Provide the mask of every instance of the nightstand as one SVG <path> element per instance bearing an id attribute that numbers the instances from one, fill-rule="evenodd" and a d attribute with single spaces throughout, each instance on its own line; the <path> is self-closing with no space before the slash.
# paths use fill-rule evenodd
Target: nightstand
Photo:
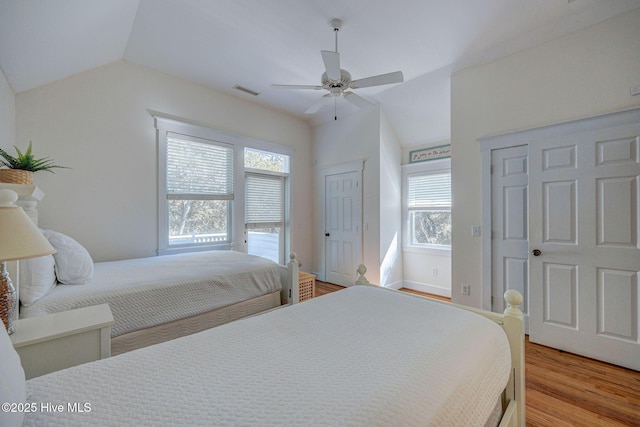
<path id="1" fill-rule="evenodd" d="M 19 355 L 27 379 L 43 375 L 58 370 L 84 363 L 108 357 L 111 353 L 110 333 L 114 320 L 108 304 L 104 304 L 50 314 L 45 316 L 20 319 L 14 321 L 15 333 L 10 336 L 14 346 Z"/>

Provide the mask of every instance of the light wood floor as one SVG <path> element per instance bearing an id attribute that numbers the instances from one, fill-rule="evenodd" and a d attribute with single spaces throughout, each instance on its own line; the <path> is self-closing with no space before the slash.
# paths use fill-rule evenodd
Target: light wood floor
<path id="1" fill-rule="evenodd" d="M 528 426 L 640 426 L 640 372 L 634 371 L 531 343 L 526 337 L 525 346 L 526 417 Z M 316 281 L 316 297 L 342 289 L 341 286 Z M 426 296 L 428 295 L 407 289 L 400 290 Z"/>

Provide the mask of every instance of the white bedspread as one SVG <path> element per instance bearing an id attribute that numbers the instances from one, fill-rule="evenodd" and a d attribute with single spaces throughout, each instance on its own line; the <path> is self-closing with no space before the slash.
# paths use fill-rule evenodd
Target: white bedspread
<path id="1" fill-rule="evenodd" d="M 199 314 L 281 290 L 279 265 L 264 258 L 231 251 L 208 251 L 203 252 L 96 263 L 94 267 L 94 279 L 88 285 L 57 285 L 52 292 L 29 307 L 21 307 L 20 317 L 31 317 L 109 302 L 115 321 L 112 331 L 112 337 Z"/>
<path id="2" fill-rule="evenodd" d="M 510 369 L 508 340 L 499 326 L 476 314 L 383 288 L 357 286 L 255 317 L 241 320 L 186 337 L 30 380 L 27 384 L 31 403 L 49 402 L 61 404 L 90 403 L 89 413 L 27 413 L 25 426 L 53 425 L 217 426 L 483 426 L 506 383 Z"/>

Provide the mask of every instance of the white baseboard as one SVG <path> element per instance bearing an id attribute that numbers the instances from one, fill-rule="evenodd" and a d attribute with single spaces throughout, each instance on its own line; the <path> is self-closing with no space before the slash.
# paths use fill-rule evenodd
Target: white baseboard
<path id="1" fill-rule="evenodd" d="M 417 282 L 404 280 L 406 281 L 401 282 L 403 287 L 421 292 L 427 293 L 440 296 L 451 298 L 451 289 L 449 289 L 433 285 Z M 398 287 L 393 289 L 399 289 Z"/>
<path id="2" fill-rule="evenodd" d="M 402 281 L 398 281 L 396 282 L 390 283 L 383 286 L 392 289 L 398 290 L 404 286 L 404 282 Z"/>

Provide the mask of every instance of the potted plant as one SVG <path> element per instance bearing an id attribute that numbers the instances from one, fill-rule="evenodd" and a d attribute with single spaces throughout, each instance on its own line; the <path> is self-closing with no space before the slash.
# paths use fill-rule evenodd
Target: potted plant
<path id="1" fill-rule="evenodd" d="M 40 159 L 36 159 L 31 150 L 31 141 L 29 141 L 29 145 L 24 153 L 19 148 L 14 145 L 17 155 L 13 156 L 0 148 L 0 167 L 4 166 L 5 168 L 0 169 L 0 182 L 12 184 L 33 184 L 33 172 L 46 171 L 53 173 L 53 169 L 58 168 L 68 169 L 66 166 L 57 165 L 48 157 L 44 157 Z"/>
<path id="2" fill-rule="evenodd" d="M 40 171 L 48 171 L 53 173 L 53 168 L 68 168 L 64 166 L 57 165 L 48 157 L 36 159 L 32 153 L 32 144 L 30 141 L 28 147 L 24 153 L 14 145 L 18 156 L 12 156 L 4 150 L 0 148 L 0 165 L 7 168 L 0 168 L 0 182 L 6 183 L 23 184 L 33 184 L 33 173 Z"/>

